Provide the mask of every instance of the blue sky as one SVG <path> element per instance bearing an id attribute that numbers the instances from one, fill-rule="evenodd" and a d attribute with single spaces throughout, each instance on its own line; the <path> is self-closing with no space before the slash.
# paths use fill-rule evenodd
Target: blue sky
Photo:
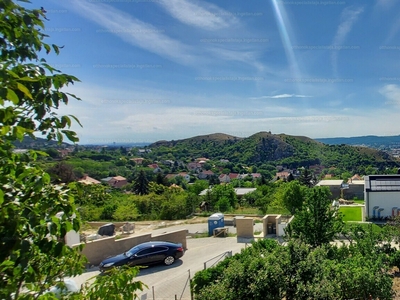
<path id="1" fill-rule="evenodd" d="M 216 0 L 212 2 L 189 0 L 68 0 L 64 1 L 34 0 L 30 7 L 43 7 L 47 12 L 46 32 L 51 36 L 47 41 L 64 47 L 59 56 L 48 55 L 47 61 L 64 72 L 77 76 L 81 81 L 67 90 L 78 95 L 83 101 L 72 101 L 59 113 L 77 115 L 84 127 L 74 126 L 82 143 L 139 142 L 179 139 L 199 135 L 220 132 L 243 137 L 262 131 L 308 136 L 312 138 L 367 135 L 398 135 L 400 131 L 400 2 L 395 0 L 341 1 Z"/>

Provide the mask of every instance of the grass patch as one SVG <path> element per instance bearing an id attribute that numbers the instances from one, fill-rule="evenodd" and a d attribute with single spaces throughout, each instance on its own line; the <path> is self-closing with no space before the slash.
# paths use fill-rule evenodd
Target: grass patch
<path id="1" fill-rule="evenodd" d="M 208 232 L 204 232 L 202 233 L 196 233 L 190 236 L 192 236 L 192 238 L 204 238 L 209 237 Z"/>
<path id="2" fill-rule="evenodd" d="M 231 214 L 237 214 L 239 215 L 244 214 L 248 214 L 263 215 L 262 211 L 261 210 L 257 208 L 247 207 L 243 207 L 239 208 L 228 213 Z"/>
<path id="3" fill-rule="evenodd" d="M 290 215 L 290 213 L 287 209 L 279 207 L 268 207 L 267 211 L 266 211 L 265 215 L 270 214 L 275 214 L 286 215 Z"/>
<path id="4" fill-rule="evenodd" d="M 339 210 L 343 215 L 343 221 L 347 222 L 349 221 L 353 221 L 357 222 L 358 221 L 362 221 L 362 214 L 361 207 L 347 207 L 341 206 L 339 209 Z"/>
<path id="5" fill-rule="evenodd" d="M 352 222 L 349 222 L 345 223 L 345 229 L 350 229 L 348 228 L 352 225 L 358 225 L 367 230 L 370 228 L 372 228 L 372 230 L 374 233 L 378 233 L 382 231 L 382 227 L 379 226 L 375 224 L 371 223 L 362 223 Z"/>

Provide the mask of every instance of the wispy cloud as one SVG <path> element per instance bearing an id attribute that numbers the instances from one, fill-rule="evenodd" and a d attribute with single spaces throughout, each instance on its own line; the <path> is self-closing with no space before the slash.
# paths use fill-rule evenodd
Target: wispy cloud
<path id="1" fill-rule="evenodd" d="M 185 24 L 207 30 L 215 30 L 228 27 L 232 24 L 236 23 L 237 19 L 228 12 L 213 4 L 205 2 L 201 2 L 182 0 L 161 0 L 156 2 L 163 6 L 168 13 L 181 22 Z"/>
<path id="2" fill-rule="evenodd" d="M 268 67 L 258 61 L 258 55 L 255 51 L 243 50 L 235 50 L 216 47 L 209 47 L 204 49 L 215 57 L 221 60 L 241 62 L 254 67 L 259 71 L 264 71 L 264 72 L 272 74 L 273 70 L 268 68 Z"/>
<path id="3" fill-rule="evenodd" d="M 345 41 L 347 36 L 351 30 L 354 24 L 358 19 L 360 14 L 364 11 L 364 7 L 347 7 L 342 11 L 341 16 L 341 20 L 339 25 L 335 36 L 332 42 L 332 45 L 337 46 L 342 46 L 343 42 Z M 331 58 L 334 75 L 337 76 L 337 65 L 338 51 L 333 51 Z"/>
<path id="4" fill-rule="evenodd" d="M 400 103 L 400 88 L 398 85 L 394 84 L 390 84 L 383 86 L 379 91 L 379 93 L 385 97 L 388 101 L 386 103 L 390 104 L 394 104 L 399 105 Z"/>
<path id="5" fill-rule="evenodd" d="M 398 33 L 400 30 L 400 15 L 397 16 L 397 21 L 394 22 L 393 25 L 389 31 L 389 33 L 386 38 L 384 43 L 386 44 L 390 42 Z"/>
<path id="6" fill-rule="evenodd" d="M 396 4 L 397 0 L 377 0 L 375 6 L 380 9 L 385 9 L 385 10 L 390 8 Z"/>
<path id="7" fill-rule="evenodd" d="M 253 97 L 249 99 L 253 100 L 268 99 L 273 99 L 290 98 L 309 98 L 313 96 L 304 95 L 294 94 L 279 94 L 277 95 L 269 96 Z"/>
<path id="8" fill-rule="evenodd" d="M 127 42 L 133 45 L 144 49 L 182 64 L 191 64 L 196 62 L 196 56 L 191 52 L 191 48 L 177 40 L 171 38 L 164 34 L 162 30 L 150 24 L 141 21 L 131 16 L 108 5 L 102 4 L 92 4 L 83 0 L 72 0 L 74 9 L 84 17 L 100 25 L 101 27 L 101 34 L 111 33 L 116 35 Z"/>
<path id="9" fill-rule="evenodd" d="M 264 71 L 266 67 L 257 61 L 256 52 L 240 47 L 236 50 L 226 49 L 202 45 L 187 44 L 179 40 L 170 37 L 161 29 L 137 19 L 134 17 L 109 5 L 100 3 L 94 4 L 84 0 L 72 0 L 74 10 L 85 18 L 91 20 L 99 25 L 98 34 L 113 34 L 130 44 L 143 49 L 180 64 L 185 65 L 189 65 L 198 67 L 207 64 L 215 63 L 216 60 L 221 61 L 237 61 L 254 67 L 260 71 Z M 167 3 L 161 2 L 174 16 L 183 22 L 190 22 L 194 26 L 205 26 L 206 29 L 225 27 L 235 22 L 235 17 L 221 17 L 216 14 L 226 15 L 228 13 L 214 5 L 210 4 L 200 6 L 196 4 L 190 3 L 185 0 L 173 0 Z M 198 17 L 192 17 L 193 14 L 198 15 Z"/>

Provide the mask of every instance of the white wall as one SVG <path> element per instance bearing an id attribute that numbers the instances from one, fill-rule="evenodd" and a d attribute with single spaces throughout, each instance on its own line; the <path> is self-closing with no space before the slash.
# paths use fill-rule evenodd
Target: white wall
<path id="1" fill-rule="evenodd" d="M 68 232 L 67 232 L 65 236 L 65 243 L 69 246 L 75 245 L 80 243 L 80 235 L 76 231 L 72 230 Z"/>
<path id="2" fill-rule="evenodd" d="M 396 207 L 400 208 L 400 192 L 398 191 L 390 192 L 384 191 L 386 192 L 368 192 L 369 205 L 368 206 L 368 216 L 371 217 L 373 216 L 373 207 L 375 206 L 379 206 L 380 208 L 384 208 L 384 210 L 380 212 L 381 217 L 391 216 L 392 214 L 392 207 Z M 376 215 L 377 217 L 377 213 L 376 211 Z"/>
<path id="3" fill-rule="evenodd" d="M 277 231 L 277 236 L 284 236 L 285 234 L 284 229 L 286 228 L 287 224 L 288 223 L 280 223 L 282 224 L 278 224 Z"/>

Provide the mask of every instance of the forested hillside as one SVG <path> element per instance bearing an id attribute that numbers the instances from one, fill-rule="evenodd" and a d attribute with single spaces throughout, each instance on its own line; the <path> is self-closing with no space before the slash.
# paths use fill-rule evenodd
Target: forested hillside
<path id="1" fill-rule="evenodd" d="M 246 138 L 240 138 L 222 134 L 215 134 L 200 136 L 182 140 L 157 142 L 148 146 L 152 151 L 151 158 L 164 157 L 168 155 L 172 156 L 178 159 L 185 157 L 205 157 L 211 159 L 228 159 L 235 163 L 241 163 L 249 165 L 259 165 L 267 163 L 280 164 L 293 168 L 318 164 L 328 167 L 337 167 L 349 170 L 356 170 L 360 166 L 365 166 L 370 165 L 378 168 L 393 167 L 398 165 L 398 160 L 394 158 L 385 152 L 360 146 L 338 145 L 328 145 L 306 137 L 281 134 L 276 135 L 269 132 L 260 132 Z"/>

